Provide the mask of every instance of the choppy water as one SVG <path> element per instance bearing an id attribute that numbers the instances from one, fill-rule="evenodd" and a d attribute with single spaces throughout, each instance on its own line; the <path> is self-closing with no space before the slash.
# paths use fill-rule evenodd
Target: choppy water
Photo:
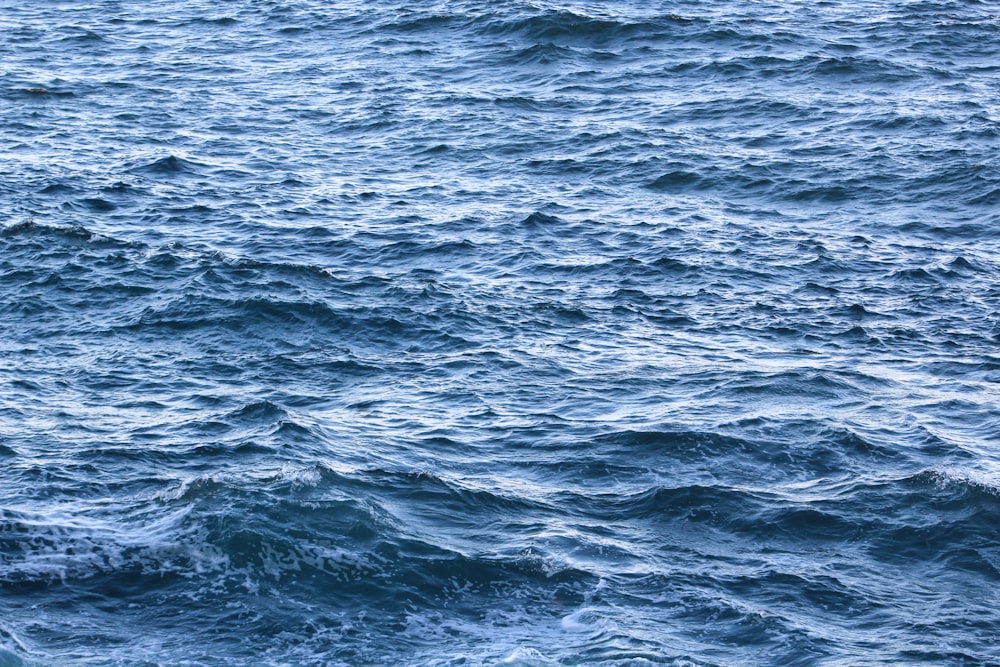
<path id="1" fill-rule="evenodd" d="M 1 1 L 0 21 L 0 665 L 761 665 L 1000 664 L 1000 4 L 972 1 L 812 2 L 296 2 Z"/>

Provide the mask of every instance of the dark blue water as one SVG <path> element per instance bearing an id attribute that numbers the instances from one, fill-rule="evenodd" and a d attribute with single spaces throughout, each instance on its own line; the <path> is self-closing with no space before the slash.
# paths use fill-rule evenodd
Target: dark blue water
<path id="1" fill-rule="evenodd" d="M 0 665 L 980 665 L 1000 662 L 1000 4 L 970 0 L 863 2 L 457 2 L 0 0 Z"/>

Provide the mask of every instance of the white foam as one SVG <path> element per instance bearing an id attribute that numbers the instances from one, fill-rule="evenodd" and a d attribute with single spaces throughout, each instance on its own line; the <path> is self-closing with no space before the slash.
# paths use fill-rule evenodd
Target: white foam
<path id="1" fill-rule="evenodd" d="M 282 468 L 279 474 L 280 478 L 291 483 L 293 488 L 297 489 L 308 488 L 313 488 L 319 485 L 322 479 L 320 471 L 314 466 L 306 468 L 294 468 L 286 466 Z"/>
<path id="2" fill-rule="evenodd" d="M 594 617 L 594 610 L 586 607 L 575 611 L 562 618 L 560 622 L 560 626 L 564 631 L 577 633 L 584 632 L 590 632 L 594 630 L 596 621 Z"/>
<path id="3" fill-rule="evenodd" d="M 512 653 L 501 660 L 499 664 L 504 665 L 512 665 L 518 667 L 542 667 L 557 664 L 536 649 L 532 648 L 520 646 L 514 649 Z"/>

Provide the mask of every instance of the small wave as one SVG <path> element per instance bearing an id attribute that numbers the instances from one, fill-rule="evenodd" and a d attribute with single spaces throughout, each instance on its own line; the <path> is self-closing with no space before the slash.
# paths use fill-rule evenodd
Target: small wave
<path id="1" fill-rule="evenodd" d="M 510 18 L 501 18 L 482 23 L 478 30 L 489 35 L 506 35 L 536 42 L 552 42 L 585 45 L 598 45 L 615 44 L 631 38 L 654 36 L 668 32 L 672 26 L 683 23 L 682 18 L 671 15 L 660 21 L 643 21 L 633 22 L 625 19 L 594 16 L 563 9 L 542 11 L 529 16 L 514 16 Z"/>
<path id="2" fill-rule="evenodd" d="M 83 28 L 73 26 L 74 34 L 66 36 L 60 41 L 83 42 L 101 42 L 105 41 L 105 37 L 97 32 Z"/>
<path id="3" fill-rule="evenodd" d="M 378 26 L 379 31 L 388 31 L 406 34 L 431 32 L 449 28 L 466 22 L 467 18 L 461 14 L 441 13 L 426 14 L 411 10 Z"/>
<path id="4" fill-rule="evenodd" d="M 899 269 L 893 272 L 890 278 L 897 281 L 905 282 L 931 284 L 935 284 L 939 283 L 939 278 L 922 267 Z"/>
<path id="5" fill-rule="evenodd" d="M 572 48 L 550 44 L 536 44 L 529 47 L 517 50 L 504 58 L 504 62 L 513 65 L 521 66 L 530 64 L 541 65 L 551 65 L 572 59 L 576 53 Z M 532 104 L 526 104 L 526 100 L 521 98 L 516 101 L 517 106 L 525 106 L 530 109 Z"/>
<path id="6" fill-rule="evenodd" d="M 115 204 L 105 199 L 94 197 L 89 197 L 78 200 L 78 204 L 93 212 L 102 213 L 113 211 L 119 208 Z"/>
<path id="7" fill-rule="evenodd" d="M 816 75 L 838 78 L 844 78 L 849 79 L 853 82 L 868 81 L 884 83 L 908 81 L 920 78 L 918 73 L 909 66 L 886 59 L 847 55 L 837 57 L 816 57 L 812 65 L 812 70 Z"/>
<path id="8" fill-rule="evenodd" d="M 61 248 L 51 243 L 67 242 L 90 249 L 98 248 L 105 249 L 140 250 L 147 248 L 145 243 L 125 240 L 94 232 L 81 225 L 53 225 L 37 222 L 30 219 L 0 228 L 0 238 L 31 241 L 45 243 L 41 248 L 42 253 L 58 255 Z"/>
<path id="9" fill-rule="evenodd" d="M 564 228 L 566 225 L 565 221 L 556 216 L 546 214 L 539 211 L 536 211 L 520 221 L 519 226 L 527 230 L 543 232 L 550 232 Z"/>
<path id="10" fill-rule="evenodd" d="M 697 189 L 703 182 L 702 178 L 697 174 L 689 171 L 679 170 L 675 170 L 662 175 L 647 185 L 649 188 L 658 191 L 672 193 L 677 193 L 686 191 L 692 189 Z"/>
<path id="11" fill-rule="evenodd" d="M 73 186 L 65 183 L 55 182 L 57 183 L 52 183 L 39 190 L 39 193 L 48 195 L 53 194 L 62 194 L 75 192 L 77 190 Z"/>
<path id="12" fill-rule="evenodd" d="M 695 523 L 734 528 L 745 527 L 753 522 L 762 505 L 761 493 L 724 485 L 694 484 L 671 486 L 657 484 L 641 491 L 618 493 L 587 493 L 567 492 L 558 495 L 558 503 L 590 518 L 605 521 L 620 521 L 639 520 L 678 524 Z"/>
<path id="13" fill-rule="evenodd" d="M 250 423 L 270 423 L 282 420 L 288 417 L 287 411 L 279 405 L 267 400 L 263 400 L 250 403 L 226 415 L 224 420 L 239 424 Z"/>
<path id="14" fill-rule="evenodd" d="M 174 175 L 198 173 L 202 169 L 202 165 L 196 162 L 170 154 L 147 163 L 136 165 L 128 171 L 141 175 Z"/>
<path id="15" fill-rule="evenodd" d="M 56 235 L 68 239 L 87 241 L 93 240 L 96 236 L 84 227 L 78 225 L 66 226 L 57 226 L 38 223 L 32 220 L 26 220 L 19 223 L 5 226 L 0 230 L 0 236 L 7 237 L 28 237 Z"/>
<path id="16" fill-rule="evenodd" d="M 499 493 L 495 490 L 461 483 L 457 480 L 445 479 L 429 471 L 396 471 L 379 468 L 365 470 L 364 475 L 380 493 L 390 492 L 408 502 L 427 502 L 437 506 L 441 514 L 439 518 L 448 518 L 464 523 L 469 517 L 478 515 L 485 511 L 500 514 L 511 512 L 518 513 L 535 510 L 544 505 L 540 501 L 523 497 L 513 493 Z"/>
<path id="17" fill-rule="evenodd" d="M 240 20 L 234 17 L 228 16 L 224 16 L 212 18 L 199 16 L 191 19 L 190 24 L 195 25 L 202 24 L 212 26 L 223 26 L 221 27 L 235 26 L 239 24 Z"/>

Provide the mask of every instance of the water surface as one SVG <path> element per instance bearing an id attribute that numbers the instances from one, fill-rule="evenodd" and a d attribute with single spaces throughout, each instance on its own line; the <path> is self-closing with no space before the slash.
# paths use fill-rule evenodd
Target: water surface
<path id="1" fill-rule="evenodd" d="M 991 2 L 426 2 L 0 2 L 0 665 L 975 665 L 1000 663 L 1000 388 L 1000 10 Z"/>

